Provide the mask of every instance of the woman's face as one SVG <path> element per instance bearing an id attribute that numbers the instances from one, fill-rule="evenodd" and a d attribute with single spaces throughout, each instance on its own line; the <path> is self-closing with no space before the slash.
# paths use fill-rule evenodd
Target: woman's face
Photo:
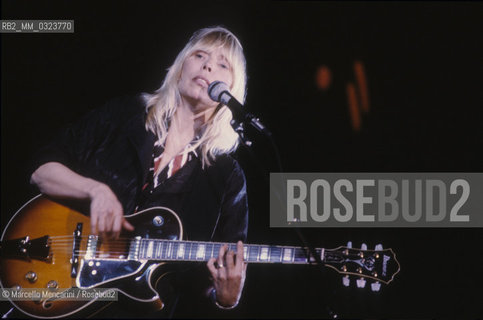
<path id="1" fill-rule="evenodd" d="M 218 47 L 215 49 L 206 49 L 194 51 L 191 55 L 187 57 L 183 64 L 181 75 L 178 85 L 179 91 L 184 102 L 189 104 L 193 108 L 195 112 L 200 112 L 210 108 L 216 107 L 218 103 L 210 99 L 207 90 L 210 83 L 218 80 L 226 83 L 231 89 L 233 81 L 233 71 L 230 63 L 225 56 L 223 48 Z"/>

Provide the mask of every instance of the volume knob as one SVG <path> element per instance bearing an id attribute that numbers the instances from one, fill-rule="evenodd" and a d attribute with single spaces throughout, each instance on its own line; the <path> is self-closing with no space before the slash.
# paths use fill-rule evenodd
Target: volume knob
<path id="1" fill-rule="evenodd" d="M 36 282 L 38 278 L 36 273 L 32 271 L 30 271 L 25 274 L 25 279 L 29 281 L 30 283 L 34 283 Z"/>
<path id="2" fill-rule="evenodd" d="M 58 288 L 58 284 L 57 281 L 53 280 L 50 280 L 47 284 L 47 286 L 46 287 L 50 289 L 54 289 Z"/>

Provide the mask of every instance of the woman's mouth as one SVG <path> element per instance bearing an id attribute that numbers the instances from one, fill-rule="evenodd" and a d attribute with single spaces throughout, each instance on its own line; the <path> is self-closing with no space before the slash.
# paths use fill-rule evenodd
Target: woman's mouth
<path id="1" fill-rule="evenodd" d="M 198 84 L 203 87 L 207 88 L 209 86 L 209 82 L 206 78 L 199 76 L 198 76 L 193 79 L 197 84 Z"/>

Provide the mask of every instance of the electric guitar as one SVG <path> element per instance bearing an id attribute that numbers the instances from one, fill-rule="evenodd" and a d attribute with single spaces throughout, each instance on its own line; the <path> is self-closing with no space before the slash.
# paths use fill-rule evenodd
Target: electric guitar
<path id="1" fill-rule="evenodd" d="M 163 302 L 155 288 L 158 282 L 169 270 L 168 266 L 177 261 L 187 261 L 201 262 L 217 256 L 222 243 L 183 240 L 183 227 L 177 214 L 168 208 L 154 207 L 125 217 L 135 227 L 135 231 L 121 233 L 120 239 L 110 240 L 89 234 L 90 218 L 71 207 L 63 205 L 44 196 L 39 195 L 24 205 L 12 218 L 7 225 L 0 240 L 0 284 L 2 288 L 12 288 L 16 290 L 31 288 L 46 288 L 58 292 L 67 292 L 74 289 L 113 288 L 118 294 L 156 309 L 164 308 Z M 371 288 L 377 292 L 381 285 L 390 283 L 399 271 L 400 266 L 392 249 L 383 249 L 380 245 L 371 251 L 343 246 L 333 249 L 315 248 L 316 259 L 302 247 L 244 244 L 244 261 L 250 263 L 309 264 L 320 260 L 324 265 L 343 275 L 344 284 L 348 284 L 349 276 L 355 276 L 359 287 L 365 286 L 365 279 L 372 279 Z M 59 318 L 96 310 L 107 303 L 97 298 L 82 301 L 59 299 L 55 297 L 39 298 L 21 301 L 10 299 L 17 309 L 30 316 L 38 318 Z M 229 250 L 236 250 L 236 244 L 229 244 Z"/>

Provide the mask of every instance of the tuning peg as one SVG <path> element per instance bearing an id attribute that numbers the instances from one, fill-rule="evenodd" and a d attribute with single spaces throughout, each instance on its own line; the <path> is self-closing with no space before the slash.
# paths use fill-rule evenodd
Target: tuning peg
<path id="1" fill-rule="evenodd" d="M 371 289 L 373 292 L 377 292 L 379 291 L 381 286 L 380 282 L 376 281 L 377 282 L 371 283 Z"/>
<path id="2" fill-rule="evenodd" d="M 352 248 L 352 242 L 350 241 L 347 242 L 347 247 L 350 248 Z"/>
<path id="3" fill-rule="evenodd" d="M 383 249 L 383 245 L 382 244 L 378 244 L 375 246 L 375 250 L 378 251 L 384 250 Z"/>
<path id="4" fill-rule="evenodd" d="M 350 279 L 348 275 L 347 275 L 343 277 L 342 278 L 342 282 L 345 287 L 349 287 L 350 285 Z"/>
<path id="5" fill-rule="evenodd" d="M 361 249 L 363 250 L 367 250 L 367 244 L 363 243 L 362 242 Z"/>
<path id="6" fill-rule="evenodd" d="M 356 282 L 358 288 L 364 288 L 366 284 L 366 280 L 363 278 L 359 278 L 361 279 L 357 279 Z"/>

